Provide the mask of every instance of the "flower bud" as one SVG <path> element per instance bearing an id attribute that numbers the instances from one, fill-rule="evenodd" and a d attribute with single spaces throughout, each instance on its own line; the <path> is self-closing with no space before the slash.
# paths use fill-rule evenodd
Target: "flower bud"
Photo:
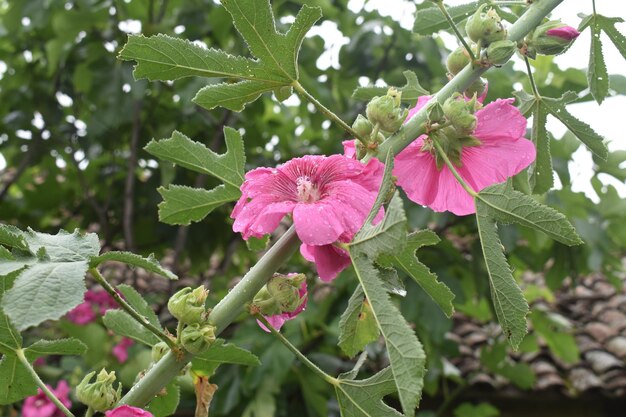
<path id="1" fill-rule="evenodd" d="M 432 100 L 427 106 L 427 120 L 431 123 L 435 123 L 440 122 L 445 116 L 442 105 L 437 101 Z"/>
<path id="2" fill-rule="evenodd" d="M 527 37 L 526 41 L 528 49 L 528 56 L 534 58 L 537 53 L 545 55 L 557 55 L 566 51 L 580 34 L 575 28 L 566 25 L 558 21 L 548 21 L 537 27 L 532 34 Z"/>
<path id="3" fill-rule="evenodd" d="M 352 126 L 353 130 L 362 138 L 367 139 L 372 132 L 373 128 L 372 123 L 368 119 L 363 116 L 359 114 L 356 119 Z"/>
<path id="4" fill-rule="evenodd" d="M 469 38 L 474 42 L 479 43 L 483 46 L 487 46 L 493 42 L 500 40 L 506 39 L 507 31 L 505 30 L 500 17 L 492 7 L 486 12 L 483 11 L 487 4 L 483 4 L 478 9 L 467 21 L 466 26 L 466 31 Z"/>
<path id="5" fill-rule="evenodd" d="M 474 96 L 475 95 L 480 98 L 485 92 L 486 91 L 487 83 L 481 78 L 479 78 L 470 85 L 464 92 L 465 96 L 469 98 Z"/>
<path id="6" fill-rule="evenodd" d="M 487 49 L 486 53 L 487 59 L 487 63 L 491 65 L 498 66 L 504 65 L 513 55 L 517 49 L 517 45 L 515 42 L 508 40 L 502 40 L 500 41 L 496 41 L 490 44 Z"/>
<path id="7" fill-rule="evenodd" d="M 184 348 L 189 352 L 193 354 L 199 354 L 208 348 L 215 340 L 215 326 L 208 324 L 203 324 L 195 323 L 186 326 L 183 330 L 181 336 L 181 342 Z"/>
<path id="8" fill-rule="evenodd" d="M 173 316 L 181 322 L 186 324 L 199 323 L 203 322 L 206 318 L 205 302 L 209 292 L 202 286 L 201 286 L 193 290 L 189 287 L 184 288 L 173 295 L 168 302 L 168 309 Z"/>
<path id="9" fill-rule="evenodd" d="M 398 130 L 404 122 L 408 114 L 408 109 L 403 109 L 400 107 L 401 101 L 401 93 L 392 87 L 388 91 L 387 95 L 379 97 L 374 97 L 368 104 L 366 110 L 366 115 L 370 122 L 374 125 L 378 123 L 381 130 L 392 133 Z"/>
<path id="10" fill-rule="evenodd" d="M 446 62 L 448 70 L 450 74 L 455 75 L 459 73 L 462 69 L 470 63 L 470 58 L 468 53 L 466 49 L 462 46 L 461 46 L 449 54 Z"/>
<path id="11" fill-rule="evenodd" d="M 307 277 L 303 274 L 291 274 L 287 275 L 275 274 L 253 299 L 253 304 L 259 308 L 259 312 L 265 316 L 270 316 L 293 312 L 301 305 L 303 301 L 300 296 L 300 288 Z"/>
<path id="12" fill-rule="evenodd" d="M 443 110 L 445 115 L 448 120 L 456 130 L 456 131 L 462 135 L 468 135 L 473 132 L 476 126 L 477 120 L 474 114 L 476 107 L 476 102 L 475 98 L 467 102 L 461 94 L 456 94 L 444 101 Z"/>
<path id="13" fill-rule="evenodd" d="M 168 345 L 164 342 L 159 342 L 152 347 L 151 354 L 152 362 L 156 363 L 157 362 L 164 356 L 167 354 L 170 349 Z"/>
<path id="14" fill-rule="evenodd" d="M 120 400 L 122 387 L 119 382 L 116 390 L 113 385 L 116 380 L 115 371 L 108 373 L 103 368 L 95 379 L 95 382 L 91 383 L 90 381 L 95 374 L 95 371 L 89 373 L 83 379 L 76 389 L 76 396 L 79 401 L 96 411 L 105 411 L 114 407 L 116 403 Z"/>

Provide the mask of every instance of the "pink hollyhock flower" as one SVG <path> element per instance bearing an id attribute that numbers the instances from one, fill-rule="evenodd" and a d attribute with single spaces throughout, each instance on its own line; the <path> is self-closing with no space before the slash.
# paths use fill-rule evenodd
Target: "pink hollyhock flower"
<path id="1" fill-rule="evenodd" d="M 134 407 L 127 405 L 123 405 L 114 409 L 105 412 L 105 417 L 154 417 L 152 413 L 139 408 Z"/>
<path id="2" fill-rule="evenodd" d="M 233 231 L 242 233 L 244 240 L 251 236 L 260 237 L 273 231 L 286 214 L 292 213 L 296 232 L 304 245 L 318 247 L 332 244 L 338 241 L 344 242 L 349 241 L 360 228 L 374 202 L 382 176 L 378 175 L 375 165 L 378 161 L 365 165 L 353 159 L 338 155 L 329 156 L 309 156 L 295 158 L 275 168 L 258 168 L 248 172 L 241 188 L 242 194 L 231 215 L 234 220 Z M 309 260 L 313 259 L 323 280 L 332 280 L 345 266 L 337 270 L 338 264 L 328 265 L 321 265 L 323 257 L 318 258 L 309 256 Z M 300 250 L 306 256 L 317 252 L 306 247 Z"/>
<path id="3" fill-rule="evenodd" d="M 561 26 L 563 27 L 558 27 L 547 30 L 546 33 L 549 36 L 553 36 L 561 38 L 570 41 L 575 39 L 581 34 L 578 30 L 570 26 Z"/>
<path id="4" fill-rule="evenodd" d="M 292 320 L 306 308 L 308 297 L 306 282 L 303 282 L 299 289 L 299 294 L 300 298 L 304 300 L 297 309 L 292 312 L 287 312 L 280 314 L 269 316 L 264 316 L 267 321 L 271 324 L 271 326 L 277 330 L 280 330 L 286 321 Z M 261 328 L 265 331 L 269 333 L 270 331 L 264 324 L 257 320 L 257 322 Z"/>
<path id="5" fill-rule="evenodd" d="M 472 135 L 480 141 L 481 145 L 462 148 L 461 165 L 456 167 L 459 174 L 471 188 L 478 192 L 488 186 L 502 182 L 524 169 L 534 161 L 536 153 L 533 143 L 524 137 L 527 122 L 518 109 L 512 106 L 513 99 L 498 100 L 487 105 L 475 113 L 477 125 Z M 473 198 L 462 187 L 445 164 L 439 171 L 432 153 L 422 149 L 427 136 L 423 134 L 396 156 L 393 173 L 398 179 L 397 183 L 412 201 L 429 207 L 438 212 L 449 211 L 457 215 L 466 215 L 476 212 Z M 410 118 L 427 103 L 430 97 L 424 96 L 419 98 L 416 107 L 409 112 Z"/>
<path id="6" fill-rule="evenodd" d="M 41 389 L 38 389 L 38 394 L 25 398 L 22 408 L 22 417 L 65 417 L 64 413 L 49 399 Z M 72 404 L 69 398 L 70 389 L 66 381 L 62 380 L 58 382 L 56 389 L 54 389 L 48 385 L 48 387 L 67 408 L 70 408 Z"/>
<path id="7" fill-rule="evenodd" d="M 96 320 L 97 317 L 90 303 L 85 301 L 67 313 L 67 318 L 76 324 L 85 325 Z"/>
<path id="8" fill-rule="evenodd" d="M 119 308 L 118 304 L 110 294 L 104 290 L 89 290 L 85 293 L 84 302 L 79 305 L 67 313 L 67 318 L 74 323 L 81 325 L 85 325 L 94 321 L 98 318 L 96 312 L 103 316 L 109 309 Z"/>
<path id="9" fill-rule="evenodd" d="M 121 341 L 112 348 L 112 353 L 117 359 L 121 363 L 127 362 L 128 357 L 128 348 L 134 344 L 134 342 L 131 338 L 123 337 Z"/>

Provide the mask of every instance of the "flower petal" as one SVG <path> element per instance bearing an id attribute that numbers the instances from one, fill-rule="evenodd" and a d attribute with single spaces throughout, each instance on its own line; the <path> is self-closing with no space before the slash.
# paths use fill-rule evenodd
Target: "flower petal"
<path id="1" fill-rule="evenodd" d="M 293 219 L 297 235 L 303 243 L 314 245 L 322 245 L 329 244 L 337 240 L 340 235 L 344 232 L 344 226 L 333 206 L 325 201 L 321 200 L 314 203 L 300 203 L 295 206 L 293 213 Z"/>
<path id="2" fill-rule="evenodd" d="M 523 116 L 517 108 L 512 105 L 515 99 L 499 99 L 490 103 L 476 112 L 477 121 L 477 125 L 473 135 L 478 138 L 485 144 L 492 141 L 500 141 L 504 139 L 517 139 L 523 137 L 526 131 L 527 120 Z"/>
<path id="3" fill-rule="evenodd" d="M 292 211 L 297 203 L 290 201 L 274 202 L 267 198 L 261 197 L 257 197 L 245 205 L 238 214 L 233 225 L 234 232 L 241 232 L 244 239 L 246 240 L 251 236 L 259 238 L 274 231 L 284 216 Z"/>
<path id="4" fill-rule="evenodd" d="M 303 257 L 309 261 L 314 262 L 319 276 L 323 281 L 328 282 L 336 278 L 339 273 L 350 265 L 351 263 L 348 253 L 344 250 L 332 245 L 315 246 L 302 244 L 300 248 L 300 251 Z"/>

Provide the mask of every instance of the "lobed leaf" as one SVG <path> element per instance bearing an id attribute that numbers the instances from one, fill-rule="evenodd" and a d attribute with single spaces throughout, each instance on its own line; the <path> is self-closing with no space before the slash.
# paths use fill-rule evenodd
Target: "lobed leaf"
<path id="1" fill-rule="evenodd" d="M 339 339 L 338 344 L 344 353 L 350 357 L 354 357 L 357 353 L 363 350 L 365 346 L 379 337 L 380 333 L 377 323 L 373 314 L 371 306 L 365 297 L 362 287 L 358 285 L 348 302 L 348 306 L 340 318 L 339 327 Z"/>
<path id="2" fill-rule="evenodd" d="M 579 245 L 583 243 L 573 226 L 565 216 L 550 207 L 540 204 L 532 197 L 514 190 L 509 183 L 502 183 L 485 188 L 478 194 L 477 207 L 481 206 L 482 214 L 503 223 L 516 223 L 542 232 L 554 239 L 569 246 Z"/>
<path id="3" fill-rule="evenodd" d="M 207 351 L 195 356 L 192 360 L 192 369 L 194 373 L 205 376 L 209 376 L 213 375 L 216 369 L 222 364 L 234 364 L 248 366 L 256 366 L 260 364 L 258 357 L 247 350 L 231 343 L 227 343 L 222 339 L 217 339 Z"/>
<path id="4" fill-rule="evenodd" d="M 398 90 L 402 93 L 401 97 L 402 101 L 414 104 L 420 96 L 427 95 L 430 93 L 420 85 L 417 76 L 414 72 L 408 70 L 403 72 L 403 74 L 407 82 L 403 87 L 399 87 Z M 352 94 L 352 98 L 359 100 L 368 101 L 377 96 L 382 96 L 386 94 L 389 87 L 370 86 L 372 85 L 364 87 L 357 87 Z"/>
<path id="5" fill-rule="evenodd" d="M 53 262 L 75 262 L 88 261 L 91 257 L 99 255 L 100 245 L 98 237 L 95 233 L 89 233 L 82 235 L 77 228 L 72 234 L 62 229 L 55 235 L 37 232 L 29 229 L 24 235 L 31 253 L 40 255 L 40 251 L 45 250 L 45 254 L 48 259 Z"/>
<path id="6" fill-rule="evenodd" d="M 235 112 L 240 112 L 244 110 L 246 104 L 255 101 L 261 94 L 276 90 L 276 85 L 258 81 L 247 80 L 234 83 L 223 83 L 213 84 L 203 87 L 195 96 L 192 101 L 205 109 L 210 110 L 220 106 Z"/>
<path id="7" fill-rule="evenodd" d="M 415 20 L 413 30 L 414 33 L 422 35 L 430 35 L 441 30 L 449 28 L 449 23 L 438 7 L 429 7 L 416 10 Z M 465 4 L 446 8 L 452 19 L 457 24 L 464 20 L 476 11 L 481 3 L 486 1 L 476 1 Z"/>
<path id="8" fill-rule="evenodd" d="M 598 104 L 601 104 L 608 94 L 609 84 L 609 78 L 607 69 L 602 50 L 601 36 L 601 29 L 598 20 L 595 15 L 591 22 L 590 26 L 591 32 L 591 45 L 587 76 L 590 92 Z"/>
<path id="9" fill-rule="evenodd" d="M 100 264 L 109 261 L 121 262 L 132 266 L 139 267 L 145 270 L 173 280 L 179 279 L 178 277 L 170 271 L 162 267 L 152 253 L 146 258 L 131 252 L 110 251 L 96 257 L 93 257 L 90 262 L 90 267 L 92 268 L 96 267 Z"/>
<path id="10" fill-rule="evenodd" d="M 180 386 L 174 381 L 165 387 L 165 394 L 155 396 L 145 408 L 148 411 L 155 417 L 165 417 L 174 415 L 179 404 L 180 400 Z"/>
<path id="11" fill-rule="evenodd" d="M 210 190 L 189 187 L 176 185 L 171 185 L 166 188 L 161 187 L 157 190 L 163 198 L 163 202 L 158 205 L 159 209 L 159 220 L 167 224 L 188 225 L 192 222 L 200 221 L 215 209 L 229 202 L 236 201 L 241 195 L 239 189 L 229 186 L 220 185 Z"/>
<path id="12" fill-rule="evenodd" d="M 373 376 L 363 380 L 354 380 L 350 373 L 340 375 L 336 384 L 335 389 L 341 414 L 342 417 L 400 417 L 403 415 L 383 402 L 384 397 L 395 392 L 396 386 L 391 368 L 387 367 Z"/>

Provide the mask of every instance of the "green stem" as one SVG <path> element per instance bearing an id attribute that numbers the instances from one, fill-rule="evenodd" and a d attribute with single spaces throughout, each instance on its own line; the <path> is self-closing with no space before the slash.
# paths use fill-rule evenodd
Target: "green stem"
<path id="1" fill-rule="evenodd" d="M 456 169 L 437 140 L 431 137 L 432 142 L 434 145 L 437 151 L 444 161 L 454 176 L 457 180 L 468 193 L 474 198 L 478 197 L 478 193 L 475 192 L 464 180 L 457 171 Z"/>
<path id="2" fill-rule="evenodd" d="M 16 349 L 15 352 L 18 359 L 27 370 L 30 374 L 33 379 L 38 386 L 55 405 L 68 417 L 75 417 L 73 413 L 69 410 L 66 407 L 46 385 L 41 379 L 28 360 L 25 356 L 23 349 Z"/>
<path id="3" fill-rule="evenodd" d="M 468 53 L 471 58 L 471 62 L 476 62 L 476 57 L 468 44 L 463 36 L 458 29 L 452 18 L 445 7 L 442 0 L 437 0 L 437 4 L 439 8 L 451 27 L 458 39 L 462 44 Z"/>
<path id="4" fill-rule="evenodd" d="M 88 407 L 85 413 L 84 417 L 92 417 L 94 413 L 94 410 L 90 407 Z"/>
<path id="5" fill-rule="evenodd" d="M 524 56 L 524 58 L 530 83 L 534 94 L 536 99 L 539 100 L 541 99 L 541 95 L 540 95 L 533 76 L 532 71 L 529 60 L 527 56 Z"/>
<path id="6" fill-rule="evenodd" d="M 175 342 L 170 339 L 166 334 L 151 323 L 143 316 L 136 311 L 133 307 L 124 300 L 116 290 L 102 275 L 97 268 L 91 268 L 89 271 L 96 281 L 111 295 L 124 311 L 125 311 L 140 324 L 167 344 L 170 348 L 177 351 L 178 347 Z"/>
<path id="7" fill-rule="evenodd" d="M 596 7 L 595 0 L 592 0 L 593 14 L 595 15 L 597 14 L 596 10 Z"/>
<path id="8" fill-rule="evenodd" d="M 316 374 L 327 382 L 332 385 L 338 385 L 338 381 L 336 378 L 332 377 L 319 368 L 319 367 L 312 362 L 304 355 L 285 337 L 279 332 L 260 314 L 256 314 L 255 318 L 265 325 L 275 337 L 279 339 L 298 359 Z"/>
<path id="9" fill-rule="evenodd" d="M 180 345 L 181 343 L 181 335 L 184 327 L 184 323 L 180 321 L 179 321 L 177 325 L 176 336 L 176 343 Z"/>
<path id="10" fill-rule="evenodd" d="M 343 129 L 355 138 L 362 139 L 352 128 L 334 113 L 329 109 L 327 108 L 313 96 L 297 81 L 294 81 L 292 85 L 296 91 L 304 97 L 323 113 L 324 115 L 337 124 Z"/>

